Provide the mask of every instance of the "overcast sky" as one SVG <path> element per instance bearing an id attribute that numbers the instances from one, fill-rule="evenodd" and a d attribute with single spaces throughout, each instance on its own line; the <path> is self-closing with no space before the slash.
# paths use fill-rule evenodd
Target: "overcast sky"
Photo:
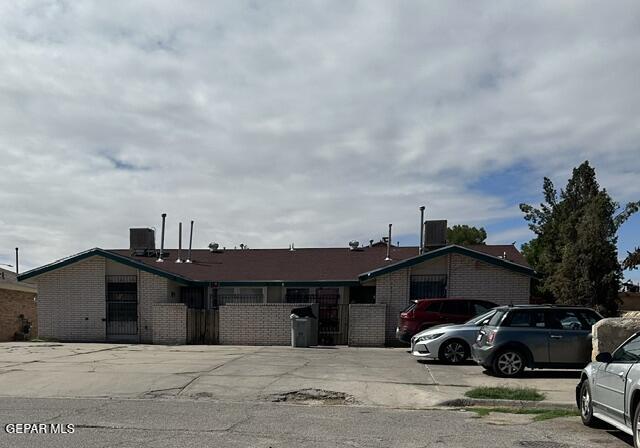
<path id="1" fill-rule="evenodd" d="M 202 248 L 213 240 L 230 248 L 243 242 L 251 247 L 344 246 L 353 238 L 363 242 L 385 235 L 388 222 L 394 223 L 394 239 L 408 245 L 418 241 L 419 205 L 426 204 L 428 217 L 485 226 L 493 243 L 525 242 L 531 237 L 517 205 L 521 201 L 539 203 L 542 177 L 547 175 L 562 187 L 572 168 L 588 158 L 596 168 L 601 183 L 619 203 L 639 199 L 640 113 L 640 1 L 596 2 L 319 1 L 46 1 L 1 1 L 0 10 L 0 263 L 13 263 L 13 248 L 20 245 L 23 268 L 32 267 L 96 246 L 106 248 L 127 247 L 129 226 L 160 226 L 160 213 L 168 213 L 167 246 L 177 245 L 177 221 L 196 220 L 194 246 Z M 640 243 L 640 216 L 628 221 L 620 236 L 621 253 Z"/>

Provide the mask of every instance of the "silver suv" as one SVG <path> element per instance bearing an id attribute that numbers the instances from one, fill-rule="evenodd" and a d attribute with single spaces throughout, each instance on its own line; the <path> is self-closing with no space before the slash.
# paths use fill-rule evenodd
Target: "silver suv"
<path id="1" fill-rule="evenodd" d="M 520 375 L 526 367 L 535 368 L 583 368 L 591 359 L 591 329 L 593 324 L 600 320 L 602 316 L 590 308 L 547 305 L 519 306 L 499 307 L 489 323 L 481 329 L 472 348 L 473 359 L 492 373 L 505 377 L 512 377 Z"/>

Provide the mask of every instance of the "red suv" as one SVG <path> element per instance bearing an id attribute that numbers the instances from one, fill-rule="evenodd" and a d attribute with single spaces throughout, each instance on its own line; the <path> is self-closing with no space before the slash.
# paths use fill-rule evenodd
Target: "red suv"
<path id="1" fill-rule="evenodd" d="M 465 299 L 461 299 L 440 298 L 438 299 L 428 299 L 412 300 L 407 308 L 400 313 L 396 335 L 399 340 L 406 343 L 410 341 L 412 336 L 432 326 L 443 324 L 458 324 L 463 323 L 475 316 L 485 312 L 499 305 L 488 301 Z"/>

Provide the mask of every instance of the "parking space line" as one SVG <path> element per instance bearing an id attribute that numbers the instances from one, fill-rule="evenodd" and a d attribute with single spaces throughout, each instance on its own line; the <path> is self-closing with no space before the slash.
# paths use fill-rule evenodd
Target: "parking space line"
<path id="1" fill-rule="evenodd" d="M 434 384 L 436 391 L 439 392 L 438 382 L 437 381 L 433 375 L 427 364 L 423 364 L 428 373 L 432 380 Z"/>

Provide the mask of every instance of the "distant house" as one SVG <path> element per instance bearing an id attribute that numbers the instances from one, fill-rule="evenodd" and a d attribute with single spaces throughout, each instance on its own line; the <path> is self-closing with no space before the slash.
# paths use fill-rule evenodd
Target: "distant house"
<path id="1" fill-rule="evenodd" d="M 534 273 L 514 245 L 481 245 L 465 247 L 427 241 L 424 253 L 419 253 L 418 247 L 399 247 L 388 244 L 371 244 L 365 247 L 262 249 L 221 249 L 213 244 L 209 250 L 192 250 L 190 262 L 186 262 L 187 250 L 167 249 L 160 263 L 152 231 L 144 230 L 151 234 L 146 248 L 133 243 L 129 249 L 91 249 L 22 274 L 19 279 L 36 281 L 39 290 L 38 311 L 40 336 L 61 340 L 88 341 L 122 340 L 134 342 L 185 343 L 185 309 L 217 309 L 219 324 L 219 342 L 225 344 L 287 344 L 289 339 L 289 315 L 292 308 L 309 303 L 316 304 L 319 315 L 319 338 L 322 343 L 361 345 L 380 345 L 394 341 L 398 315 L 411 299 L 437 297 L 486 299 L 502 304 L 529 303 L 530 280 Z"/>
<path id="2" fill-rule="evenodd" d="M 0 342 L 15 340 L 17 334 L 23 334 L 26 326 L 32 327 L 28 335 L 33 336 L 37 335 L 37 323 L 36 300 L 37 290 L 35 285 L 31 283 L 19 283 L 16 279 L 16 274 L 6 269 L 0 268 Z"/>

